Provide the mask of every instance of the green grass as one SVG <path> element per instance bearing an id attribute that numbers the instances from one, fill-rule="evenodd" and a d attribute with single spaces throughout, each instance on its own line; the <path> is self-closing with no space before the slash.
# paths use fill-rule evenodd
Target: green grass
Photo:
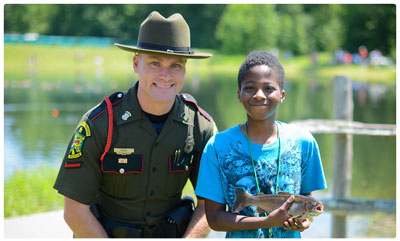
<path id="1" fill-rule="evenodd" d="M 18 216 L 23 215 L 49 211 L 59 209 L 63 207 L 63 197 L 58 194 L 56 190 L 52 188 L 58 172 L 58 169 L 47 167 L 41 167 L 36 169 L 28 171 L 17 170 L 13 176 L 7 177 L 4 183 L 4 217 Z"/>
<path id="2" fill-rule="evenodd" d="M 4 217 L 18 216 L 43 212 L 62 209 L 63 207 L 63 196 L 59 194 L 53 187 L 58 172 L 58 168 L 40 167 L 39 168 L 28 171 L 17 170 L 14 175 L 7 177 L 4 186 Z M 182 193 L 182 196 L 189 195 L 195 198 L 193 188 L 189 181 L 188 181 Z"/>
<path id="3" fill-rule="evenodd" d="M 96 78 L 96 73 L 100 69 L 104 74 L 103 79 L 107 80 L 112 79 L 124 79 L 131 78 L 135 75 L 132 66 L 132 53 L 125 51 L 113 46 L 107 47 L 69 46 L 39 45 L 19 44 L 4 44 L 4 65 L 5 81 L 19 81 L 34 77 L 36 80 L 53 80 L 76 81 L 78 75 L 90 79 Z M 318 64 L 312 65 L 308 55 L 294 57 L 288 60 L 281 60 L 284 67 L 287 79 L 304 80 L 311 74 L 320 81 L 324 81 L 332 79 L 337 75 L 346 76 L 354 80 L 381 83 L 395 83 L 396 77 L 395 67 L 364 67 L 356 65 L 330 65 L 329 63 L 332 58 L 332 53 L 318 53 Z M 199 60 L 189 60 L 187 66 L 187 74 L 189 76 L 195 73 L 202 77 L 206 76 L 211 73 L 223 73 L 232 72 L 236 74 L 246 55 L 223 55 L 214 50 L 198 50 L 201 52 L 213 52 L 213 57 L 209 59 Z M 96 65 L 94 61 L 102 57 L 103 63 Z"/>

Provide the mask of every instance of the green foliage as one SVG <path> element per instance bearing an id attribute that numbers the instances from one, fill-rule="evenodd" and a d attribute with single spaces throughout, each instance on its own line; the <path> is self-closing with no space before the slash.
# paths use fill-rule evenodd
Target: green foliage
<path id="1" fill-rule="evenodd" d="M 63 197 L 58 194 L 56 190 L 52 188 L 59 169 L 55 169 L 47 167 L 41 167 L 33 170 L 17 170 L 13 176 L 6 178 L 4 185 L 4 216 L 6 217 L 23 215 L 48 211 L 59 209 L 63 206 Z"/>
<path id="2" fill-rule="evenodd" d="M 353 52 L 357 52 L 360 45 L 366 46 L 369 50 L 378 49 L 387 54 L 391 54 L 394 58 L 396 47 L 396 6 L 393 4 L 384 4 L 380 5 L 347 5 L 343 7 L 340 16 L 344 29 L 343 41 L 342 41 L 344 49 Z"/>
<path id="3" fill-rule="evenodd" d="M 346 5 L 328 4 L 322 5 L 304 5 L 304 13 L 313 18 L 308 27 L 308 38 L 310 50 L 315 51 L 330 51 L 332 52 L 336 49 L 341 47 L 343 36 L 343 24 L 346 24 L 340 21 L 339 14 Z"/>
<path id="4" fill-rule="evenodd" d="M 192 46 L 198 48 L 214 48 L 230 54 L 246 54 L 252 50 L 274 48 L 285 51 L 290 51 L 295 54 L 304 54 L 313 52 L 330 51 L 341 48 L 353 53 L 357 52 L 359 45 L 365 45 L 369 50 L 378 49 L 386 55 L 390 54 L 394 59 L 396 48 L 396 6 L 392 4 L 360 4 L 356 5 L 345 4 L 209 4 L 59 4 L 6 4 L 4 10 L 4 33 L 19 33 L 34 32 L 46 35 L 86 36 L 103 36 L 116 38 L 125 43 L 135 44 L 140 24 L 148 15 L 152 11 L 158 11 L 166 17 L 176 12 L 182 13 L 191 28 L 191 36 Z"/>
<path id="5" fill-rule="evenodd" d="M 312 48 L 312 43 L 308 33 L 311 27 L 312 19 L 310 15 L 304 14 L 303 9 L 303 5 L 280 5 L 278 9 L 280 21 L 280 27 L 281 31 L 279 33 L 278 44 L 279 48 L 283 50 L 292 51 L 295 55 L 309 53 Z"/>
<path id="6" fill-rule="evenodd" d="M 166 17 L 178 11 L 184 16 L 191 28 L 192 47 L 203 48 L 218 48 L 225 53 L 244 54 L 256 49 L 269 49 L 274 48 L 290 51 L 296 54 L 303 54 L 324 51 L 333 51 L 338 48 L 342 48 L 352 53 L 357 52 L 359 46 L 364 45 L 369 49 L 380 49 L 385 55 L 390 54 L 394 58 L 396 47 L 396 6 L 392 4 L 384 4 L 380 5 L 364 4 L 353 5 L 349 4 L 241 4 L 83 4 L 6 4 L 4 10 L 4 33 L 19 33 L 34 32 L 47 35 L 88 36 L 104 36 L 116 38 L 125 43 L 135 43 L 141 22 L 146 18 L 151 11 L 158 11 Z"/>
<path id="7" fill-rule="evenodd" d="M 228 5 L 223 14 L 217 27 L 216 34 L 217 39 L 221 41 L 221 51 L 225 53 L 239 53 L 246 54 L 253 50 L 262 49 L 270 49 L 276 47 L 277 39 L 279 32 L 279 24 L 278 17 L 276 14 L 274 5 Z"/>
<path id="8" fill-rule="evenodd" d="M 4 8 L 4 28 L 8 30 L 7 32 L 36 32 L 41 33 L 48 32 L 50 27 L 48 21 L 59 14 L 60 14 L 58 5 L 24 5 L 20 4 L 16 5 L 10 4 L 6 4 Z"/>
<path id="9" fill-rule="evenodd" d="M 207 47 L 215 48 L 218 44 L 214 37 L 215 27 L 219 19 L 219 17 L 226 5 L 210 5 L 196 4 L 182 5 L 160 4 L 62 4 L 37 4 L 23 5 L 7 4 L 4 11 L 5 15 L 4 19 L 5 33 L 20 33 L 33 32 L 45 35 L 86 36 L 103 36 L 116 38 L 123 42 L 130 43 L 136 43 L 140 23 L 153 11 L 159 11 L 163 16 L 167 17 L 176 12 L 180 12 L 185 18 L 192 30 L 192 46 L 197 47 Z"/>

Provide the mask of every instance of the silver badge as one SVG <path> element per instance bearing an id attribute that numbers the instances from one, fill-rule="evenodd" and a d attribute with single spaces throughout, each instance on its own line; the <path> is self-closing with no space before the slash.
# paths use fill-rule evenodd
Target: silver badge
<path id="1" fill-rule="evenodd" d="M 188 136 L 185 141 L 184 152 L 186 153 L 190 153 L 193 149 L 194 144 L 194 140 L 193 136 Z"/>
<path id="2" fill-rule="evenodd" d="M 128 118 L 132 116 L 130 112 L 128 111 L 124 111 L 126 112 L 122 115 L 122 119 L 126 121 Z"/>

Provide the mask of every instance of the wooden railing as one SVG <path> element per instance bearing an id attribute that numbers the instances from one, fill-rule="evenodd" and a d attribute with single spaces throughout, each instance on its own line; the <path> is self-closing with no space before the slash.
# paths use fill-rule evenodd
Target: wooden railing
<path id="1" fill-rule="evenodd" d="M 298 120 L 290 123 L 306 128 L 312 133 L 331 133 L 335 134 L 334 140 L 333 183 L 332 194 L 333 192 L 333 198 L 322 200 L 324 202 L 325 210 L 332 211 L 333 216 L 332 225 L 332 238 L 345 238 L 347 233 L 346 227 L 347 225 L 347 214 L 351 212 L 360 212 L 364 213 L 373 212 L 381 212 L 396 213 L 396 200 L 374 200 L 356 199 L 350 198 L 350 192 L 352 176 L 353 135 L 367 135 L 390 136 L 396 135 L 396 126 L 384 124 L 372 124 L 357 122 L 353 122 L 353 111 L 354 105 L 353 100 L 352 81 L 344 77 L 338 76 L 334 80 L 334 120 Z"/>

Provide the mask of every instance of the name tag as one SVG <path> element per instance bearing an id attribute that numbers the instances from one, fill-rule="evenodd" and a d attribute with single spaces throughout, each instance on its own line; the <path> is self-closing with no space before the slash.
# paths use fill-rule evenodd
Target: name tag
<path id="1" fill-rule="evenodd" d="M 134 153 L 134 148 L 114 148 L 114 152 L 118 155 L 129 155 Z"/>
<path id="2" fill-rule="evenodd" d="M 123 164 L 127 164 L 128 163 L 128 159 L 126 158 L 118 158 L 118 163 Z"/>

